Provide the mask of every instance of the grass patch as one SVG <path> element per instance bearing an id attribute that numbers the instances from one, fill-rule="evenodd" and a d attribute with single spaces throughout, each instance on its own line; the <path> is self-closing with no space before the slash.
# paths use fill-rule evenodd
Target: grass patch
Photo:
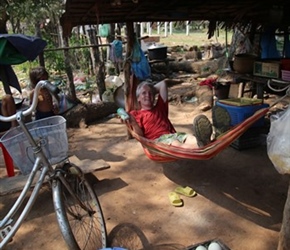
<path id="1" fill-rule="evenodd" d="M 190 32 L 187 36 L 184 30 L 184 32 L 174 32 L 171 36 L 168 31 L 167 37 L 164 36 L 164 32 L 163 32 L 159 34 L 160 38 L 160 43 L 162 43 L 168 46 L 175 46 L 179 45 L 182 46 L 186 45 L 193 46 L 193 45 L 200 46 L 207 44 L 213 43 L 217 43 L 226 44 L 226 32 L 222 30 L 216 33 L 212 38 L 208 39 L 208 37 L 207 30 L 196 30 Z M 230 45 L 232 36 L 232 32 L 228 32 L 227 37 L 227 43 Z M 156 31 L 151 33 L 155 36 L 158 35 Z M 144 36 L 146 35 L 148 34 L 144 34 Z"/>

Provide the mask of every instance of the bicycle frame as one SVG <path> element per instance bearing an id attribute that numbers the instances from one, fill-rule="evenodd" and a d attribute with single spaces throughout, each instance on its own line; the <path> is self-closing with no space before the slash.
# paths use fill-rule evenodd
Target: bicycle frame
<path id="1" fill-rule="evenodd" d="M 51 180 L 59 178 L 61 181 L 72 196 L 80 205 L 83 208 L 87 210 L 86 206 L 81 202 L 71 189 L 67 182 L 60 171 L 55 170 L 46 157 L 40 144 L 35 141 L 26 126 L 24 121 L 24 117 L 30 114 L 34 111 L 37 104 L 37 99 L 39 91 L 42 87 L 50 83 L 46 81 L 40 81 L 37 85 L 35 89 L 35 93 L 32 104 L 27 110 L 17 112 L 16 114 L 9 117 L 5 117 L 0 115 L 0 120 L 3 121 L 8 122 L 16 119 L 25 135 L 28 139 L 33 149 L 33 151 L 36 157 L 32 170 L 28 177 L 27 181 L 24 187 L 19 196 L 10 210 L 6 215 L 0 222 L 0 229 L 1 235 L 3 239 L 0 243 L 0 249 L 2 249 L 12 238 L 16 233 L 20 227 L 26 217 L 30 211 L 35 201 L 44 182 L 46 175 Z M 20 208 L 28 194 L 28 193 L 32 186 L 36 175 L 40 170 L 40 175 L 26 204 L 23 210 L 18 218 L 12 227 L 9 225 L 13 222 L 12 218 Z M 63 162 L 68 161 L 65 158 Z"/>
<path id="2" fill-rule="evenodd" d="M 52 172 L 53 170 L 52 166 L 51 166 L 43 152 L 41 146 L 36 143 L 27 129 L 23 120 L 23 116 L 21 111 L 16 114 L 17 120 L 24 133 L 27 137 L 33 147 L 33 150 L 36 155 L 36 159 L 33 168 L 23 189 L 16 201 L 10 210 L 4 218 L 0 223 L 0 229 L 9 228 L 9 222 L 12 222 L 12 218 L 19 209 L 33 184 L 33 182 L 38 171 L 41 169 L 41 173 L 38 180 L 35 185 L 31 194 L 22 212 L 18 219 L 15 223 L 13 227 L 7 230 L 8 234 L 3 240 L 0 245 L 0 249 L 8 243 L 15 234 L 23 222 L 30 210 L 35 201 L 37 196 L 46 176 L 47 176 L 48 172 Z"/>

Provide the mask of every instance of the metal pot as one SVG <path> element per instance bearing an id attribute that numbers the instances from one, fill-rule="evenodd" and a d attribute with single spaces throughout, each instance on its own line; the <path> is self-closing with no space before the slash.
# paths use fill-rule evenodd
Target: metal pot
<path id="1" fill-rule="evenodd" d="M 148 48 L 149 59 L 152 60 L 163 60 L 167 58 L 167 47 L 165 46 L 159 46 L 153 45 Z"/>

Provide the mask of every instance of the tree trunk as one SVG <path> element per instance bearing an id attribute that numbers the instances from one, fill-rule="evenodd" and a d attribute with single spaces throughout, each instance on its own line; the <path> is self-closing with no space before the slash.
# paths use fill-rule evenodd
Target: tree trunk
<path id="1" fill-rule="evenodd" d="M 102 101 L 102 96 L 105 91 L 106 91 L 105 80 L 105 67 L 103 59 L 102 61 L 100 55 L 99 47 L 93 47 L 90 49 L 91 53 L 91 57 L 94 70 L 94 74 L 96 75 L 96 79 L 99 95 L 99 96 Z M 89 44 L 98 45 L 98 41 L 96 38 L 96 33 L 95 29 L 92 28 L 88 30 Z"/>
<path id="2" fill-rule="evenodd" d="M 41 23 L 37 22 L 35 24 L 36 37 L 42 38 L 40 28 L 40 24 Z M 42 52 L 41 52 L 38 57 L 39 59 L 39 65 L 45 67 L 44 53 Z"/>
<path id="3" fill-rule="evenodd" d="M 64 55 L 65 61 L 64 59 L 65 66 L 65 70 L 68 77 L 69 87 L 69 96 L 73 99 L 71 100 L 76 101 L 77 100 L 75 88 L 74 84 L 73 73 L 70 63 L 69 55 L 69 51 L 70 50 L 66 49 L 64 51 Z M 63 39 L 64 47 L 69 47 L 68 37 L 64 37 Z"/>
<path id="4" fill-rule="evenodd" d="M 100 119 L 102 119 L 114 113 L 116 113 L 117 108 L 118 108 L 116 104 L 113 102 L 99 102 L 101 103 L 93 104 L 95 103 L 87 104 L 79 104 L 75 107 L 68 111 L 63 115 L 66 120 L 67 127 L 70 128 L 78 128 L 83 126 L 84 125 L 86 126 Z"/>
<path id="5" fill-rule="evenodd" d="M 97 75 L 97 83 L 99 95 L 101 100 L 102 100 L 102 96 L 105 91 L 106 91 L 105 80 L 105 66 L 103 61 L 100 61 L 99 64 Z"/>
<path id="6" fill-rule="evenodd" d="M 90 49 L 90 53 L 92 65 L 93 73 L 96 74 L 96 68 L 97 68 L 96 64 L 98 64 L 100 60 L 99 52 L 98 48 L 94 47 L 91 47 Z M 98 40 L 96 38 L 96 33 L 95 29 L 91 28 L 87 30 L 88 44 L 91 45 L 96 45 L 98 44 Z"/>
<path id="7" fill-rule="evenodd" d="M 0 13 L 0 32 L 1 34 L 5 34 L 8 33 L 6 24 L 9 18 L 6 12 L 6 11 L 5 7 Z"/>
<path id="8" fill-rule="evenodd" d="M 288 191 L 286 202 L 284 208 L 282 224 L 281 231 L 280 229 L 279 241 L 277 250 L 289 250 L 290 248 L 290 184 L 289 182 Z"/>

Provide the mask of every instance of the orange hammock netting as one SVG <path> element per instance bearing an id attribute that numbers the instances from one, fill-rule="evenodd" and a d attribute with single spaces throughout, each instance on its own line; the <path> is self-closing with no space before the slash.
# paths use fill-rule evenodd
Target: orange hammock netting
<path id="1" fill-rule="evenodd" d="M 257 121 L 266 115 L 270 108 L 268 107 L 259 110 L 250 117 L 245 120 L 241 123 L 235 126 L 225 133 L 209 144 L 203 147 L 189 149 L 165 144 L 158 142 L 154 140 L 150 140 L 135 133 L 129 125 L 127 125 L 128 128 L 133 137 L 141 143 L 145 152 L 146 156 L 150 159 L 154 161 L 161 162 L 166 162 L 175 161 L 181 159 L 204 160 L 211 159 L 237 139 L 253 125 Z"/>

